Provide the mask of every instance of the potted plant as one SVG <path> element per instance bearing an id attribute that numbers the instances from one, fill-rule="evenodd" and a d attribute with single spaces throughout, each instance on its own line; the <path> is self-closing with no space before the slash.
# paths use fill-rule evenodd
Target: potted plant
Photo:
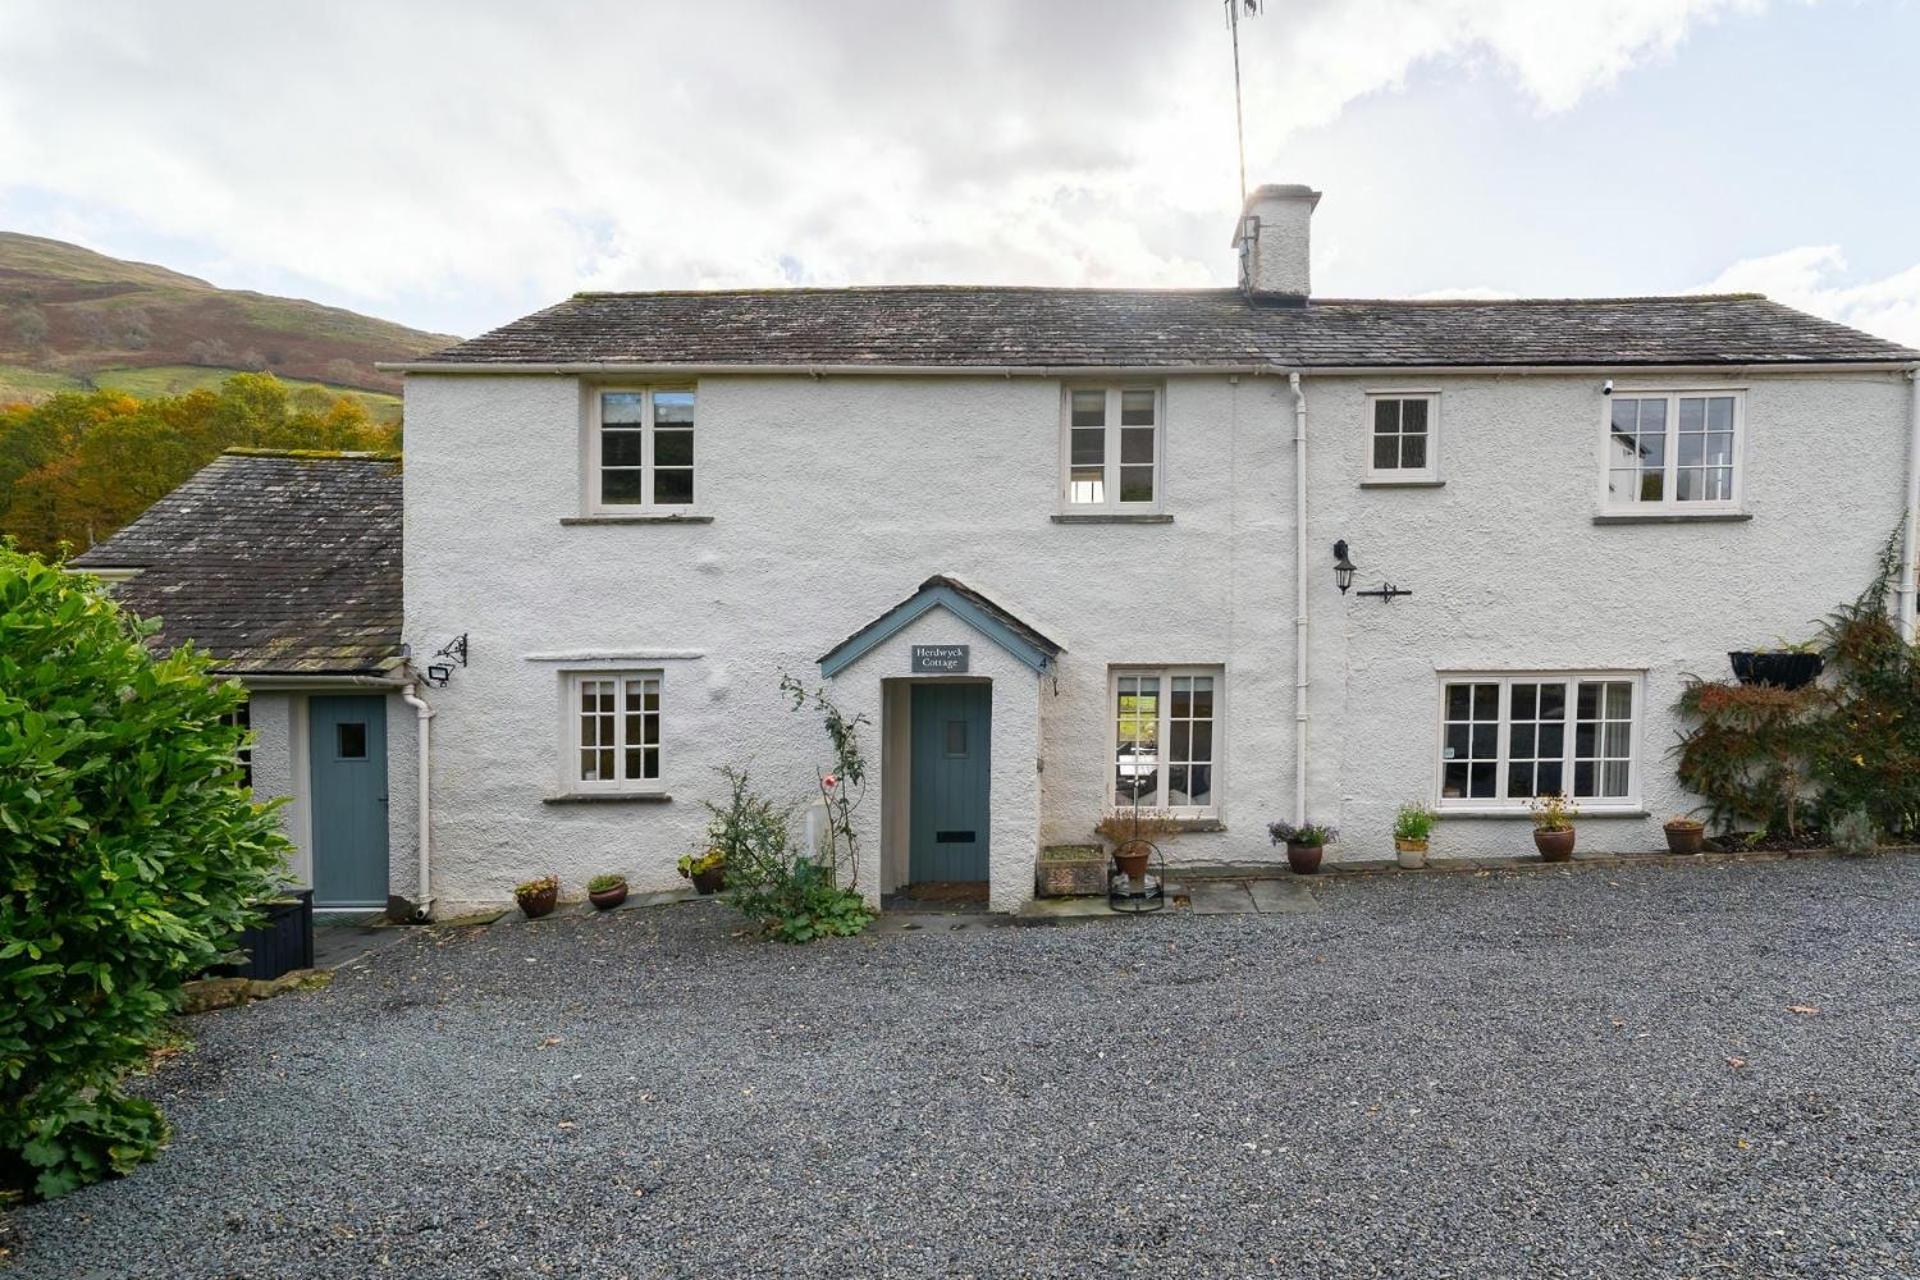
<path id="1" fill-rule="evenodd" d="M 1145 875 L 1156 848 L 1155 840 L 1178 834 L 1181 824 L 1170 814 L 1162 810 L 1131 808 L 1114 811 L 1105 815 L 1095 828 L 1095 832 L 1111 844 L 1113 859 L 1120 872 L 1134 882 L 1139 882 Z"/>
<path id="2" fill-rule="evenodd" d="M 1578 815 L 1577 809 L 1567 797 L 1557 792 L 1536 796 L 1529 805 L 1534 824 L 1534 840 L 1542 860 L 1546 862 L 1566 862 L 1572 857 L 1576 836 L 1573 821 Z"/>
<path id="3" fill-rule="evenodd" d="M 725 888 L 726 881 L 725 872 L 726 859 L 723 851 L 718 848 L 710 848 L 698 855 L 686 855 L 679 859 L 677 866 L 680 875 L 692 882 L 697 892 L 703 896 L 715 894 Z"/>
<path id="4" fill-rule="evenodd" d="M 1764 684 L 1790 690 L 1799 689 L 1813 682 L 1824 670 L 1824 658 L 1810 642 L 1790 643 L 1782 641 L 1771 648 L 1751 651 L 1733 651 L 1728 654 L 1735 677 L 1743 684 Z"/>
<path id="5" fill-rule="evenodd" d="M 626 899 L 629 892 L 628 883 L 624 877 L 616 874 L 604 874 L 593 877 L 588 883 L 588 897 L 593 906 L 600 911 L 610 910 L 621 905 Z"/>
<path id="6" fill-rule="evenodd" d="M 1287 822 L 1274 822 L 1269 825 L 1270 840 L 1275 844 L 1285 844 L 1289 865 L 1294 873 L 1304 875 L 1316 874 L 1320 868 L 1325 845 L 1337 840 L 1337 830 L 1333 827 L 1308 822 L 1297 825 Z"/>
<path id="7" fill-rule="evenodd" d="M 516 901 L 524 914 L 530 920 L 546 916 L 554 910 L 558 902 L 559 882 L 558 877 L 552 874 L 517 885 L 514 892 Z"/>
<path id="8" fill-rule="evenodd" d="M 1408 802 L 1399 808 L 1395 819 L 1394 839 L 1398 864 L 1402 869 L 1420 869 L 1425 866 L 1431 832 L 1437 820 L 1437 813 L 1416 802 Z"/>
<path id="9" fill-rule="evenodd" d="M 1677 855 L 1691 855 L 1700 853 L 1703 848 L 1705 827 L 1704 823 L 1685 814 L 1672 816 L 1666 821 L 1663 828 L 1670 853 Z"/>

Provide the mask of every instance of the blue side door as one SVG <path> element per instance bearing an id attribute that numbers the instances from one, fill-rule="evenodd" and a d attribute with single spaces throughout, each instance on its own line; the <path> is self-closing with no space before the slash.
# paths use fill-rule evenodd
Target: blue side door
<path id="1" fill-rule="evenodd" d="M 312 871 L 315 906 L 385 908 L 388 895 L 388 781 L 386 739 L 386 705 L 384 697 L 324 695 L 309 698 L 309 750 L 312 814 Z"/>
<path id="2" fill-rule="evenodd" d="M 918 684 L 911 687 L 910 880 L 915 883 L 988 880 L 989 876 L 989 817 L 991 686 L 986 684 Z"/>

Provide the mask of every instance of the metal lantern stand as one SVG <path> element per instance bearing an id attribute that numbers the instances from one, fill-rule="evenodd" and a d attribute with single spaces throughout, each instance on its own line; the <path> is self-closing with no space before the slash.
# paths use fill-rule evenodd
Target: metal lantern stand
<path id="1" fill-rule="evenodd" d="M 1136 838 L 1128 842 L 1130 847 L 1146 846 L 1150 854 L 1146 872 L 1136 881 L 1120 870 L 1117 860 L 1112 862 L 1110 872 L 1109 905 L 1114 912 L 1138 914 L 1162 910 L 1166 905 L 1166 878 L 1164 858 L 1157 845 L 1148 840 Z"/>

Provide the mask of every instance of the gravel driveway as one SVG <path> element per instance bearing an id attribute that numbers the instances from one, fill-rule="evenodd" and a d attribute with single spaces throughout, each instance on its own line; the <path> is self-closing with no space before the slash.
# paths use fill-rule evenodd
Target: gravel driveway
<path id="1" fill-rule="evenodd" d="M 895 934 L 793 949 L 735 937 L 736 919 L 711 903 L 412 937 L 322 990 L 193 1020 L 198 1048 L 152 1081 L 178 1129 L 171 1151 L 132 1177 L 16 1214 L 25 1243 L 14 1276 L 26 1277 L 977 1276 L 1916 1276 L 1920 1264 L 1920 858 L 1337 880 L 1316 886 L 1322 913 Z"/>

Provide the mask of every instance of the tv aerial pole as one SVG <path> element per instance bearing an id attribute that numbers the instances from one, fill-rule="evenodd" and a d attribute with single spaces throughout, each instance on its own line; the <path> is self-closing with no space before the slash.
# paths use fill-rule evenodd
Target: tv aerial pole
<path id="1" fill-rule="evenodd" d="M 1236 118 L 1236 132 L 1241 202 L 1244 207 L 1247 194 L 1241 78 L 1238 33 L 1238 25 L 1243 9 L 1246 17 L 1258 16 L 1262 12 L 1263 0 L 1224 0 L 1232 46 Z"/>

